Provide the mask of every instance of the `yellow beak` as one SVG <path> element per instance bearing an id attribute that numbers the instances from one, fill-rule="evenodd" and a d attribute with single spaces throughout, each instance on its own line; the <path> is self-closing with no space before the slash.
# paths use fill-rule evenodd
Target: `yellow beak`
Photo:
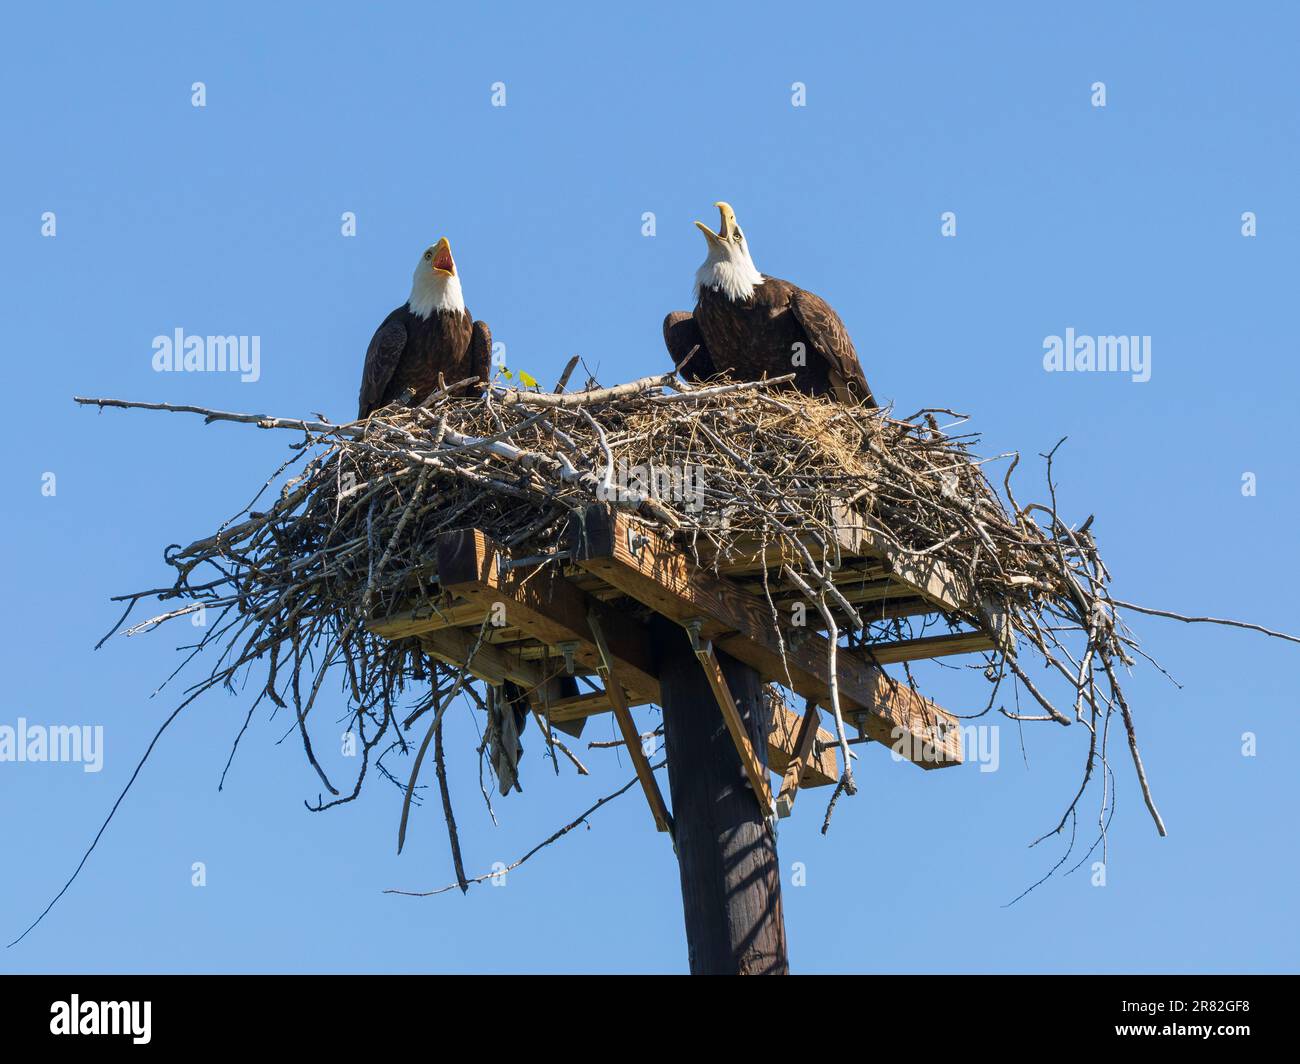
<path id="1" fill-rule="evenodd" d="M 435 272 L 450 276 L 455 274 L 455 264 L 452 255 L 449 241 L 445 237 L 441 237 L 434 246 L 431 267 Z"/>
<path id="2" fill-rule="evenodd" d="M 720 215 L 719 231 L 715 233 L 702 223 L 698 221 L 694 223 L 710 241 L 721 243 L 729 241 L 737 228 L 735 215 L 731 206 L 727 202 L 719 201 L 713 205 L 718 208 Z"/>

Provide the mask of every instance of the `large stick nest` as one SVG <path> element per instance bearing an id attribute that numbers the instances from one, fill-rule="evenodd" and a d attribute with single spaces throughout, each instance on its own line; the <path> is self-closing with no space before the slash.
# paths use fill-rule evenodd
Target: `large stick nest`
<path id="1" fill-rule="evenodd" d="M 786 560 L 779 573 L 803 592 L 835 642 L 865 648 L 883 638 L 907 638 L 911 621 L 871 620 L 842 597 L 832 581 L 838 560 L 836 528 L 853 512 L 902 559 L 938 559 L 962 580 L 970 603 L 947 620 L 984 626 L 991 609 L 1004 615 L 1015 639 L 978 665 L 992 685 L 983 713 L 1083 726 L 1090 743 L 1083 782 L 1052 834 L 1072 825 L 1089 780 L 1107 774 L 1105 740 L 1113 713 L 1122 718 L 1142 791 L 1158 826 L 1117 673 L 1140 650 L 1119 620 L 1089 520 L 1072 529 L 1058 514 L 1048 454 L 1046 501 L 1021 505 L 1011 491 L 1016 455 L 996 456 L 1005 463 L 1000 494 L 972 450 L 976 437 L 954 432 L 965 420 L 949 411 L 925 410 L 906 418 L 793 393 L 777 382 L 692 386 L 668 375 L 612 388 L 560 393 L 494 388 L 479 398 L 461 398 L 452 384 L 415 406 L 394 405 L 353 424 L 154 406 L 297 432 L 291 455 L 248 506 L 213 534 L 165 556 L 177 573 L 173 586 L 124 597 L 183 601 L 182 605 L 129 629 L 134 633 L 200 608 L 215 615 L 195 652 L 209 648 L 219 656 L 190 697 L 215 684 L 242 682 L 255 664 L 261 698 L 294 708 L 307 755 L 333 796 L 318 809 L 356 797 L 372 760 L 410 796 L 415 779 L 397 781 L 384 767 L 383 756 L 409 748 L 408 732 L 426 713 L 434 727 L 457 692 L 486 703 L 465 671 L 427 658 L 414 640 L 394 642 L 373 634 L 367 623 L 437 598 L 433 543 L 443 532 L 480 528 L 517 557 L 551 555 L 560 549 L 570 516 L 598 502 L 621 507 L 683 542 L 709 565 L 758 540 Z M 338 674 L 366 755 L 354 787 L 336 787 L 313 756 L 307 723 L 329 674 Z M 1029 713 L 1007 711 L 998 694 L 1007 677 L 1038 707 Z M 1063 683 L 1067 699 L 1048 697 L 1042 664 Z M 1114 788 L 1103 785 L 1099 821 L 1102 839 Z M 396 704 L 414 679 L 417 703 L 403 712 Z M 1020 662 L 1027 655 L 1039 658 L 1035 682 Z M 854 789 L 845 756 L 843 786 Z"/>

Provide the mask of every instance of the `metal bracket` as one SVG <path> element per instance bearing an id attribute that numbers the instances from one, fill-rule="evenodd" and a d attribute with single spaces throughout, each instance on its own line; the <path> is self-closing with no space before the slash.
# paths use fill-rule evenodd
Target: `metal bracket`
<path id="1" fill-rule="evenodd" d="M 508 572 L 518 568 L 529 567 L 539 567 L 545 564 L 555 562 L 566 562 L 572 559 L 572 552 L 568 550 L 560 550 L 552 553 L 532 555 L 515 559 L 507 559 L 503 553 L 496 553 L 496 560 L 497 576 L 502 577 Z"/>
<path id="2" fill-rule="evenodd" d="M 628 549 L 633 555 L 639 559 L 642 552 L 645 547 L 649 542 L 648 537 L 639 533 L 634 527 L 628 526 L 627 531 Z"/>
<path id="3" fill-rule="evenodd" d="M 697 656 L 711 651 L 711 642 L 702 642 L 701 637 L 703 618 L 694 617 L 687 619 L 684 623 L 692 650 Z"/>
<path id="4" fill-rule="evenodd" d="M 575 659 L 576 652 L 580 647 L 579 641 L 571 640 L 569 641 L 563 641 L 556 644 L 557 648 L 563 655 L 566 673 L 571 676 L 574 675 L 576 666 Z"/>

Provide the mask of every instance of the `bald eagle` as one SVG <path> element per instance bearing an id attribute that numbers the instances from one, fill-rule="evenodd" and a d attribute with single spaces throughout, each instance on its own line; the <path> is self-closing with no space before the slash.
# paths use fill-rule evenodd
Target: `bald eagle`
<path id="1" fill-rule="evenodd" d="M 687 379 L 700 381 L 721 372 L 746 381 L 795 373 L 794 387 L 810 395 L 828 394 L 845 403 L 876 405 L 849 335 L 838 315 L 823 299 L 787 281 L 762 275 L 754 265 L 746 240 L 728 203 L 719 201 L 720 225 L 717 234 L 700 222 L 695 223 L 707 239 L 707 257 L 695 276 L 697 301 L 694 313 L 671 312 L 664 321 L 664 339 L 671 357 Z"/>
<path id="2" fill-rule="evenodd" d="M 473 375 L 483 383 L 462 388 L 464 394 L 480 394 L 490 376 L 491 335 L 486 323 L 474 320 L 465 307 L 460 280 L 447 238 L 442 238 L 423 252 L 414 273 L 410 297 L 407 303 L 392 312 L 377 329 L 367 350 L 359 396 L 359 418 L 364 418 L 377 409 L 397 399 L 410 389 L 420 401 L 437 388 L 440 373 L 448 386 Z"/>

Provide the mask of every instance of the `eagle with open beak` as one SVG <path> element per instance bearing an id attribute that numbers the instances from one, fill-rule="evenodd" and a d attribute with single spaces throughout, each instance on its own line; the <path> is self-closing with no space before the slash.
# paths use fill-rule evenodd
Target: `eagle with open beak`
<path id="1" fill-rule="evenodd" d="M 706 240 L 706 257 L 695 276 L 696 305 L 693 313 L 679 311 L 668 314 L 663 328 L 666 345 L 674 363 L 688 380 L 704 380 L 719 373 L 741 381 L 794 374 L 793 387 L 809 395 L 831 395 L 843 403 L 876 405 L 855 350 L 841 319 L 825 300 L 785 280 L 762 275 L 755 267 L 746 238 L 729 203 L 718 201 L 719 221 L 717 232 L 700 221 L 695 222 Z"/>
<path id="2" fill-rule="evenodd" d="M 388 315 L 376 331 L 367 350 L 359 395 L 358 414 L 359 419 L 413 391 L 417 402 L 436 390 L 440 373 L 447 385 L 472 377 L 478 382 L 462 387 L 461 394 L 480 395 L 490 379 L 491 333 L 485 322 L 475 320 L 465 307 L 460 277 L 448 239 L 444 237 L 424 250 L 415 269 L 408 301 Z"/>

